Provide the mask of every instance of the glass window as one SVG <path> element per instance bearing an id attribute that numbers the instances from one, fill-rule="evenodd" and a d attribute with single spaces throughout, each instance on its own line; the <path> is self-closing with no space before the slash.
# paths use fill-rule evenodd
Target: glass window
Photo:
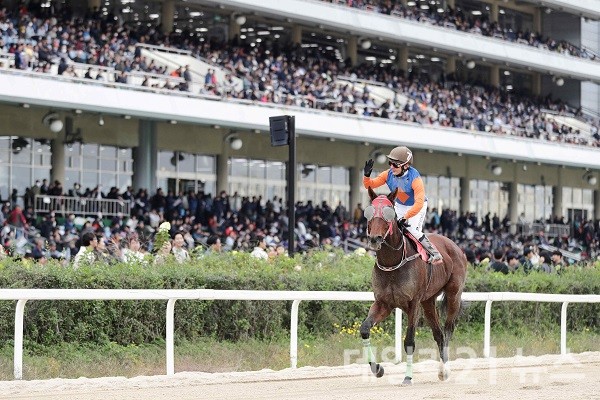
<path id="1" fill-rule="evenodd" d="M 30 165 L 31 163 L 31 158 L 32 154 L 30 150 L 28 148 L 24 147 L 19 150 L 13 150 L 12 153 L 12 158 L 11 160 L 13 164 L 25 164 Z"/>
<path id="2" fill-rule="evenodd" d="M 111 187 L 117 187 L 116 174 L 112 173 L 101 173 L 100 176 L 100 181 L 98 182 L 102 182 L 104 195 L 105 193 L 106 195 Z"/>
<path id="3" fill-rule="evenodd" d="M 268 161 L 266 169 L 266 178 L 273 180 L 286 180 L 286 164 L 282 162 L 276 162 Z"/>
<path id="4" fill-rule="evenodd" d="M 249 166 L 249 176 L 252 178 L 265 179 L 266 173 L 266 163 L 262 160 L 250 160 L 248 164 Z M 255 193 L 258 194 L 262 194 L 260 193 Z"/>
<path id="5" fill-rule="evenodd" d="M 66 191 L 67 191 L 72 188 L 75 183 L 79 183 L 80 181 L 80 171 L 66 170 L 65 173 L 65 183 L 63 186 L 65 190 Z"/>
<path id="6" fill-rule="evenodd" d="M 81 187 L 87 189 L 87 188 L 92 189 L 96 187 L 98 183 L 97 172 L 82 172 L 82 178 Z"/>
<path id="7" fill-rule="evenodd" d="M 248 176 L 248 165 L 247 160 L 238 158 L 234 158 L 230 159 L 230 175 L 233 176 L 239 176 L 244 177 Z"/>
<path id="8" fill-rule="evenodd" d="M 103 158 L 116 158 L 117 156 L 117 148 L 112 146 L 102 146 L 102 144 L 99 148 L 99 156 Z"/>
<path id="9" fill-rule="evenodd" d="M 195 168 L 195 158 L 193 154 L 186 153 L 180 152 L 179 155 L 179 159 L 177 168 L 178 172 L 194 172 Z"/>
<path id="10" fill-rule="evenodd" d="M 315 171 L 318 168 L 314 165 L 303 164 L 297 166 L 299 172 L 298 176 L 300 177 L 300 182 L 315 182 L 316 176 L 317 175 Z"/>
<path id="11" fill-rule="evenodd" d="M 9 198 L 9 167 L 0 165 L 0 198 L 5 199 Z"/>
<path id="12" fill-rule="evenodd" d="M 214 174 L 216 170 L 215 165 L 215 156 L 197 155 L 196 158 L 196 171 L 208 174 Z"/>
<path id="13" fill-rule="evenodd" d="M 100 170 L 105 171 L 116 171 L 117 169 L 117 160 L 115 159 L 100 159 Z"/>
<path id="14" fill-rule="evenodd" d="M 176 172 L 176 162 L 174 152 L 170 151 L 159 151 L 157 159 L 157 166 L 159 171 L 165 171 Z"/>
<path id="15" fill-rule="evenodd" d="M 323 166 L 325 167 L 318 167 L 317 170 L 317 176 L 316 178 L 318 183 L 324 184 L 327 183 L 331 183 L 331 168 L 327 166 Z"/>
<path id="16" fill-rule="evenodd" d="M 345 185 L 349 184 L 349 171 L 347 168 L 341 167 L 333 167 L 331 168 L 332 176 L 332 183 L 338 185 Z M 376 175 L 371 175 L 374 176 Z"/>
<path id="17" fill-rule="evenodd" d="M 31 167 L 25 166 L 13 166 L 11 173 L 11 186 L 14 188 L 18 188 L 20 192 L 20 196 L 23 193 L 26 187 L 30 187 L 32 183 L 31 172 Z"/>

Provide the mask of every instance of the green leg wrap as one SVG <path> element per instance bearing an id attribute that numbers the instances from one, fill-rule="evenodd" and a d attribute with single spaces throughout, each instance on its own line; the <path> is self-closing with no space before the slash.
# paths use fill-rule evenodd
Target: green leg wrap
<path id="1" fill-rule="evenodd" d="M 368 364 L 369 363 L 375 362 L 375 357 L 373 353 L 371 348 L 370 339 L 363 339 L 363 346 L 364 356 L 367 360 Z"/>
<path id="2" fill-rule="evenodd" d="M 408 377 L 412 378 L 413 372 L 413 355 L 407 355 L 407 360 L 406 371 L 405 376 Z"/>

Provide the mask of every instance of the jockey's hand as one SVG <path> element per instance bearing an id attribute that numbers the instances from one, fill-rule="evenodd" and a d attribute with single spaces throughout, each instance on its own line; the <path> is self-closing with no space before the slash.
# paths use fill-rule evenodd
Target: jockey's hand
<path id="1" fill-rule="evenodd" d="M 409 227 L 410 225 L 408 223 L 407 219 L 403 218 L 400 218 L 398 221 L 398 225 L 401 227 Z"/>
<path id="2" fill-rule="evenodd" d="M 364 170 L 363 170 L 365 178 L 366 177 L 370 177 L 374 164 L 374 160 L 373 159 L 369 159 L 369 160 L 365 162 Z"/>

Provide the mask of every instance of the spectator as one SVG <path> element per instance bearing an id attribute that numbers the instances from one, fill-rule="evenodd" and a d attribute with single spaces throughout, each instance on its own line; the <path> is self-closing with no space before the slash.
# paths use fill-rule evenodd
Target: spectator
<path id="1" fill-rule="evenodd" d="M 258 243 L 256 247 L 254 247 L 253 251 L 252 249 L 251 256 L 255 258 L 267 260 L 269 256 L 266 250 L 267 246 L 266 242 L 264 238 L 261 238 Z"/>
<path id="2" fill-rule="evenodd" d="M 176 233 L 173 239 L 172 246 L 172 252 L 175 258 L 178 263 L 183 263 L 190 260 L 189 252 L 184 248 L 185 241 L 182 233 Z"/>
<path id="3" fill-rule="evenodd" d="M 505 255 L 503 250 L 501 249 L 496 249 L 493 254 L 493 261 L 489 266 L 489 270 L 495 272 L 499 272 L 505 274 L 505 275 L 509 273 L 509 268 L 507 264 L 503 261 Z"/>
<path id="4" fill-rule="evenodd" d="M 557 273 L 561 273 L 564 269 L 566 265 L 563 259 L 563 255 L 561 251 L 557 249 L 552 252 L 551 258 L 552 266 Z"/>
<path id="5" fill-rule="evenodd" d="M 85 232 L 81 238 L 81 246 L 73 261 L 73 268 L 78 268 L 83 265 L 88 265 L 96 261 L 97 259 L 95 252 L 96 248 L 98 244 L 98 240 L 94 232 Z"/>

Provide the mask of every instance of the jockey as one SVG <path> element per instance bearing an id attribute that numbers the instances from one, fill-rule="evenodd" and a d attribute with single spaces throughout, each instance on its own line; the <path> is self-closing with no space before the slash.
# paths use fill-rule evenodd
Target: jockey
<path id="1" fill-rule="evenodd" d="M 412 166 L 413 158 L 412 151 L 404 146 L 393 148 L 387 157 L 389 161 L 390 168 L 384 171 L 374 178 L 370 178 L 374 163 L 373 159 L 369 159 L 365 164 L 363 182 L 364 187 L 376 188 L 386 184 L 391 191 L 398 188 L 394 206 L 399 222 L 407 222 L 406 228 L 414 237 L 418 239 L 426 250 L 431 256 L 431 264 L 438 265 L 443 263 L 442 256 L 422 231 L 427 209 L 427 200 L 425 196 L 425 190 L 423 181 L 418 171 Z"/>

